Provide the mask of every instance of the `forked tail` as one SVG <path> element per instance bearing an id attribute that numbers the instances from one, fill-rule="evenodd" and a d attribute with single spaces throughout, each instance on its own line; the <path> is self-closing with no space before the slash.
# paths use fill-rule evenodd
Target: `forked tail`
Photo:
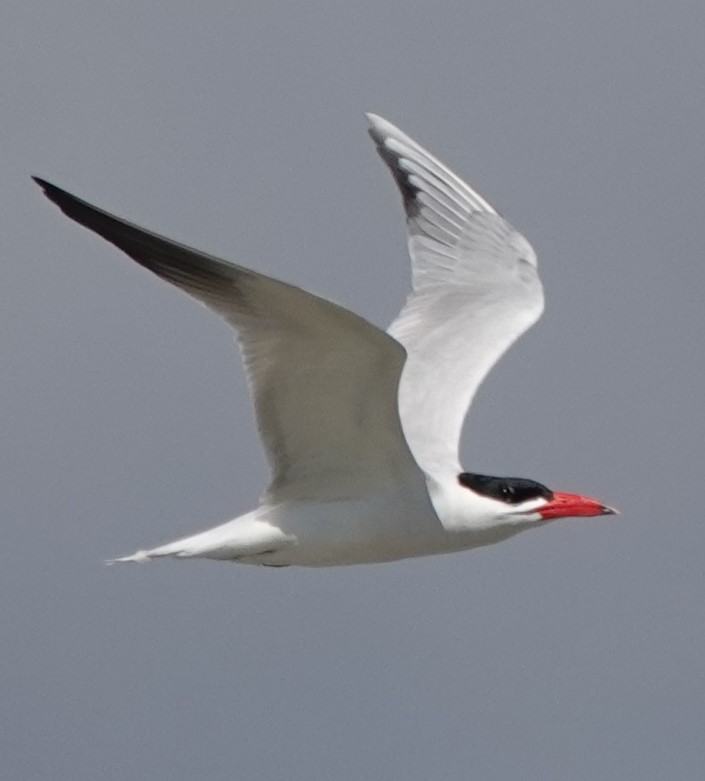
<path id="1" fill-rule="evenodd" d="M 237 560 L 246 559 L 290 545 L 292 540 L 279 529 L 266 522 L 257 520 L 256 511 L 202 532 L 150 549 L 142 549 L 131 555 L 109 559 L 105 564 L 128 563 L 145 563 L 155 558 L 204 558 L 220 560 Z"/>

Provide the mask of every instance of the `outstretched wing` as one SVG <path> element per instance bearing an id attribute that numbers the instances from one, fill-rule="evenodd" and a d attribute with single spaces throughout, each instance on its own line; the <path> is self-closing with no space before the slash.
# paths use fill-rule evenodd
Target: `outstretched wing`
<path id="1" fill-rule="evenodd" d="M 251 389 L 259 428 L 274 477 L 267 496 L 272 501 L 287 499 L 327 499 L 360 496 L 389 481 L 420 473 L 404 440 L 397 407 L 398 383 L 405 357 L 404 349 L 390 336 L 344 308 L 292 286 L 177 243 L 108 214 L 45 181 L 36 179 L 48 197 L 69 217 L 105 238 L 147 269 L 176 286 L 221 316 L 236 330 Z"/>
<path id="2" fill-rule="evenodd" d="M 509 346 L 541 316 L 544 296 L 536 267 L 536 254 L 526 239 L 509 225 L 484 199 L 433 156 L 389 122 L 370 113 L 370 133 L 384 162 L 388 165 L 401 192 L 406 213 L 412 269 L 413 291 L 388 332 L 404 345 L 408 354 L 400 385 L 399 404 L 404 434 L 419 465 L 432 476 L 461 471 L 458 454 L 459 439 L 467 410 L 481 381 Z"/>

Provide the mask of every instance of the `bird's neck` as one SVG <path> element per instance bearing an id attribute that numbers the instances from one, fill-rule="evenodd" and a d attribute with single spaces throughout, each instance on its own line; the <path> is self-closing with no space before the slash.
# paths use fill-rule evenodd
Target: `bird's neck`
<path id="1" fill-rule="evenodd" d="M 530 526 L 532 522 L 514 518 L 509 514 L 498 512 L 497 502 L 480 495 L 462 485 L 458 480 L 457 475 L 453 475 L 446 478 L 427 477 L 428 491 L 435 511 L 446 532 L 506 532 L 505 536 L 509 536 Z"/>

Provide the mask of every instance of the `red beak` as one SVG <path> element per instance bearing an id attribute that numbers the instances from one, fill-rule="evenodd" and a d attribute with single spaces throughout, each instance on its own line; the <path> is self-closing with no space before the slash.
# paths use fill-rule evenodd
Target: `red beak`
<path id="1" fill-rule="evenodd" d="M 555 492 L 551 501 L 545 506 L 537 510 L 544 520 L 566 517 L 586 517 L 619 514 L 616 509 L 606 506 L 594 499 L 578 495 Z"/>

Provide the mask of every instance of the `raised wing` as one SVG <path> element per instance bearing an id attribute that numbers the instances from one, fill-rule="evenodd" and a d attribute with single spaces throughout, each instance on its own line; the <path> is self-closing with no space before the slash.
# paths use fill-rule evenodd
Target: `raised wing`
<path id="1" fill-rule="evenodd" d="M 509 225 L 484 199 L 433 156 L 389 122 L 370 113 L 370 132 L 380 155 L 390 169 L 401 192 L 406 213 L 412 269 L 413 291 L 388 332 L 404 345 L 408 355 L 400 383 L 399 404 L 403 429 L 415 459 L 428 474 L 441 476 L 450 470 L 461 472 L 458 453 L 459 440 L 468 407 L 481 381 L 509 346 L 541 316 L 544 296 L 536 267 L 536 254 L 526 239 Z"/>
<path id="2" fill-rule="evenodd" d="M 176 286 L 218 314 L 236 330 L 251 389 L 259 428 L 274 477 L 267 494 L 270 501 L 289 499 L 334 499 L 368 494 L 376 485 L 420 474 L 406 444 L 400 424 L 397 403 L 398 383 L 405 357 L 404 349 L 391 337 L 348 310 L 302 290 L 151 233 L 111 215 L 42 180 L 35 179 L 48 197 L 69 217 L 102 236 L 147 269 Z"/>

